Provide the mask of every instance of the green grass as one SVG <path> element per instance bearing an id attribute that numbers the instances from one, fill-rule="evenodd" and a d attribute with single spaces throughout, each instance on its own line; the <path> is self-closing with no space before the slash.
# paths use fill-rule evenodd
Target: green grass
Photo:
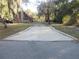
<path id="1" fill-rule="evenodd" d="M 4 29 L 2 24 L 0 24 L 0 39 L 6 38 L 7 37 L 11 35 L 21 31 L 29 27 L 30 26 L 32 25 L 28 24 L 18 23 L 20 24 L 17 23 L 12 24 L 8 25 L 8 28 Z"/>
<path id="2" fill-rule="evenodd" d="M 70 35 L 79 39 L 79 28 L 74 26 L 64 26 L 60 24 L 52 24 L 52 26 L 56 28 L 56 29 L 66 33 Z"/>

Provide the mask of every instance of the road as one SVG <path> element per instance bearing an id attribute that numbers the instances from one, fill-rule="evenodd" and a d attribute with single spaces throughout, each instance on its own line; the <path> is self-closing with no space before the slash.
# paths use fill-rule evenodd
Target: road
<path id="1" fill-rule="evenodd" d="M 52 30 L 50 27 L 42 25 L 43 26 L 39 25 L 41 26 L 34 26 L 30 27 L 27 31 L 27 29 L 23 31 L 18 33 L 11 36 L 10 36 L 2 41 L 0 41 L 0 59 L 79 59 L 79 43 L 75 41 L 71 38 L 60 33 L 56 30 L 53 28 Z"/>

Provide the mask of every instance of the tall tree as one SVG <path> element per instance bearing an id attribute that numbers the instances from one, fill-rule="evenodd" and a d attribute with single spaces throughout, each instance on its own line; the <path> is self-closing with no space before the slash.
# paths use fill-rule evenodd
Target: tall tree
<path id="1" fill-rule="evenodd" d="M 39 13 L 37 14 L 41 15 L 45 15 L 45 19 L 47 23 L 48 22 L 50 25 L 50 16 L 54 11 L 54 5 L 53 0 L 50 0 L 46 2 L 42 2 L 38 7 L 38 9 Z"/>

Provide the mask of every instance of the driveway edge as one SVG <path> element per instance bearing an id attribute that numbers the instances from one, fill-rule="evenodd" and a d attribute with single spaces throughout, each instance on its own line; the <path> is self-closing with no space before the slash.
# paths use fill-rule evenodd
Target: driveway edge
<path id="1" fill-rule="evenodd" d="M 54 29 L 59 33 L 71 38 L 78 41 L 78 39 L 77 38 L 66 33 L 56 29 L 57 28 L 55 28 L 51 26 L 51 27 L 49 28 Z"/>
<path id="2" fill-rule="evenodd" d="M 31 26 L 26 29 L 22 31 L 16 33 L 7 37 L 1 40 L 6 40 L 6 38 L 8 38 L 18 34 L 26 30 L 28 31 L 32 26 Z"/>

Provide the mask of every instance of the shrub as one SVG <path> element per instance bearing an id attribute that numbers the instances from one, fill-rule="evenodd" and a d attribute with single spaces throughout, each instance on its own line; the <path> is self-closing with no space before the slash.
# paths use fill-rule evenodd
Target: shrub
<path id="1" fill-rule="evenodd" d="M 66 15 L 64 16 L 62 22 L 63 20 L 63 25 L 69 25 L 70 24 L 71 16 L 70 15 Z"/>

